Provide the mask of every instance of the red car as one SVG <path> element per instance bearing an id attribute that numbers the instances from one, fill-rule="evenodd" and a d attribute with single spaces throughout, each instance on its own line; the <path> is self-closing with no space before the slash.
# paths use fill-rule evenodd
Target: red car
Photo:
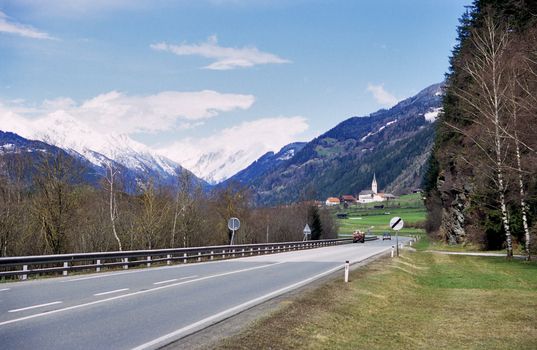
<path id="1" fill-rule="evenodd" d="M 364 243 L 365 241 L 365 233 L 362 231 L 357 230 L 353 232 L 353 243 L 358 243 L 356 242 Z"/>

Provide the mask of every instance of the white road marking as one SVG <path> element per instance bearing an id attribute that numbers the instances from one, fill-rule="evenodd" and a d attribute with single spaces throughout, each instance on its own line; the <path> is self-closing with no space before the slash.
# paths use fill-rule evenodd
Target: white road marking
<path id="1" fill-rule="evenodd" d="M 172 279 L 156 282 L 152 284 L 157 285 L 168 283 L 175 282 L 175 281 L 189 279 L 198 277 L 198 275 L 192 275 L 194 276 L 181 277 L 183 278 L 176 279 Z"/>
<path id="2" fill-rule="evenodd" d="M 57 301 L 53 302 L 42 304 L 31 306 L 23 308 L 16 309 L 10 310 L 7 312 L 11 313 L 23 311 L 38 308 L 53 305 L 62 303 L 62 301 Z"/>
<path id="3" fill-rule="evenodd" d="M 8 291 L 11 289 L 9 288 L 2 288 L 4 289 L 0 289 L 0 292 L 4 291 Z"/>
<path id="4" fill-rule="evenodd" d="M 53 310 L 37 314 L 27 316 L 2 322 L 0 322 L 0 326 L 1 326 L 26 320 L 50 315 L 71 310 L 82 308 L 88 306 L 104 303 L 110 301 L 126 298 L 131 296 L 143 294 L 160 290 L 204 280 L 245 272 L 268 267 L 276 266 L 285 262 L 279 262 L 232 271 L 203 277 L 175 283 L 154 288 L 130 293 L 86 303 L 75 305 L 61 309 Z"/>
<path id="5" fill-rule="evenodd" d="M 197 275 L 193 275 L 191 276 L 183 277 L 178 280 L 183 280 L 187 279 L 196 278 L 199 276 Z"/>
<path id="6" fill-rule="evenodd" d="M 111 294 L 120 292 L 129 290 L 129 288 L 125 288 L 121 289 L 115 290 L 104 292 L 94 294 L 94 296 L 99 296 Z"/>
<path id="7" fill-rule="evenodd" d="M 169 279 L 171 280 L 167 280 L 153 283 L 155 285 L 163 284 L 177 281 L 179 279 Z"/>
<path id="8" fill-rule="evenodd" d="M 164 269 L 168 269 L 183 268 L 202 265 L 219 263 L 224 262 L 235 262 L 241 258 L 236 258 L 238 259 L 234 259 L 226 261 L 218 261 L 220 260 L 202 262 L 198 262 L 190 264 L 168 266 L 154 267 L 150 269 L 141 269 L 130 271 L 116 272 L 112 273 L 108 273 L 104 272 L 105 273 L 94 274 L 90 276 L 76 278 L 70 279 L 65 279 L 58 281 L 61 283 L 73 282 L 93 279 L 109 277 L 128 274 L 141 273 L 152 271 L 156 271 Z"/>
<path id="9" fill-rule="evenodd" d="M 215 322 L 228 317 L 249 307 L 253 306 L 289 291 L 307 284 L 317 279 L 332 273 L 343 268 L 343 265 L 339 265 L 316 275 L 264 295 L 253 299 L 208 317 L 160 337 L 131 349 L 132 350 L 140 350 L 157 348 L 168 343 L 170 341 L 179 339 L 189 334 L 193 331 L 202 329 Z"/>

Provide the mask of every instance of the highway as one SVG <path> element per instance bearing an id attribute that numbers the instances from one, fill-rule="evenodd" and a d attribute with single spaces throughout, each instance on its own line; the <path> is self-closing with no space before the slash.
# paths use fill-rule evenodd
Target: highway
<path id="1" fill-rule="evenodd" d="M 346 259 L 352 263 L 361 261 L 390 249 L 395 242 L 378 240 L 369 242 L 250 257 L 231 260 L 158 267 L 55 278 L 47 278 L 22 282 L 0 284 L 0 340 L 2 349 L 152 349 L 167 344 L 265 301 L 311 282 L 316 279 L 342 269 Z"/>

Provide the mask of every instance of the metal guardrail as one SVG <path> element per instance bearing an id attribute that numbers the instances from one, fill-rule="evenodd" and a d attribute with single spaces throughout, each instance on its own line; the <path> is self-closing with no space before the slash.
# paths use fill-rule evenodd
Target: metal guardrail
<path id="1" fill-rule="evenodd" d="M 21 280 L 26 280 L 29 275 L 61 272 L 65 277 L 69 271 L 94 270 L 99 273 L 102 268 L 124 267 L 123 269 L 144 264 L 148 267 L 155 263 L 170 265 L 174 262 L 188 263 L 194 261 L 198 262 L 219 259 L 226 259 L 256 255 L 277 253 L 287 251 L 310 249 L 320 247 L 351 243 L 352 239 L 334 239 L 310 241 L 272 243 L 262 244 L 214 246 L 200 247 L 145 250 L 65 254 L 53 255 L 25 256 L 0 258 L 0 278 L 19 276 Z M 366 238 L 366 240 L 379 239 L 375 236 Z"/>

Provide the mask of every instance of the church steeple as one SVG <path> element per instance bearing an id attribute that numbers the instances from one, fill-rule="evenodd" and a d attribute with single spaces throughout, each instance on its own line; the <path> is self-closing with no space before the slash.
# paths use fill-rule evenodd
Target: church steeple
<path id="1" fill-rule="evenodd" d="M 377 185 L 376 176 L 374 172 L 374 178 L 373 176 L 372 184 L 371 188 L 373 193 L 377 194 L 378 193 L 377 190 Z"/>

